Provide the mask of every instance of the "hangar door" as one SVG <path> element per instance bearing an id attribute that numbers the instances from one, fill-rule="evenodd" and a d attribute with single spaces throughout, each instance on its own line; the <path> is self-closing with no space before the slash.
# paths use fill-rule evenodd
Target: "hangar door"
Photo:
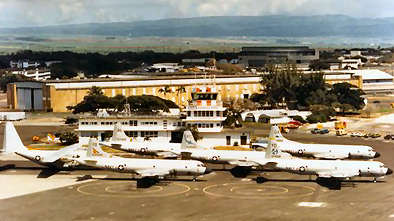
<path id="1" fill-rule="evenodd" d="M 18 109 L 23 110 L 43 110 L 43 94 L 42 89 L 34 88 L 17 88 L 18 100 Z"/>

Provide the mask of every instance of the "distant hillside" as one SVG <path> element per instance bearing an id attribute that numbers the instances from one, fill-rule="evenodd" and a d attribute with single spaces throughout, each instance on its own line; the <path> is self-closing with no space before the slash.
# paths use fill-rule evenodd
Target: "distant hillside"
<path id="1" fill-rule="evenodd" d="M 361 37 L 383 37 L 394 38 L 394 18 L 380 18 L 376 19 L 366 18 L 356 18 L 340 15 L 331 15 L 329 16 L 232 16 L 168 19 L 148 21 L 108 23 L 95 23 L 68 25 L 48 26 L 44 27 L 6 28 L 0 29 L 0 33 L 7 34 L 21 34 L 25 35 L 44 34 L 73 34 L 115 36 L 129 36 L 136 37 L 151 36 L 174 37 L 209 37 L 232 36 L 263 36 L 286 37 L 305 37 L 328 36 Z"/>

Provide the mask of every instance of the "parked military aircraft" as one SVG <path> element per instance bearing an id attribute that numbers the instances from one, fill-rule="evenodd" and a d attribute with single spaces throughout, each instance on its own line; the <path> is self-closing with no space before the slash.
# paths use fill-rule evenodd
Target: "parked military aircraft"
<path id="1" fill-rule="evenodd" d="M 293 141 L 289 140 L 282 136 L 279 129 L 275 124 L 271 128 L 271 132 L 275 138 L 277 144 L 277 148 L 282 151 L 293 155 L 302 157 L 307 156 L 311 156 L 316 158 L 325 159 L 335 159 L 358 158 L 376 158 L 380 156 L 380 153 L 374 151 L 372 147 L 361 145 L 345 145 L 323 144 L 306 144 Z M 260 146 L 266 147 L 268 145 L 263 142 Z"/>
<path id="2" fill-rule="evenodd" d="M 225 150 L 217 150 L 209 148 L 205 148 L 198 145 L 190 131 L 184 131 L 183 138 L 181 147 L 177 149 L 170 149 L 176 154 L 182 156 L 182 158 L 189 158 L 217 164 L 228 164 L 236 166 L 231 171 L 234 176 L 239 177 L 244 177 L 251 171 L 252 167 L 256 167 L 260 165 L 256 161 L 256 160 L 265 158 L 265 152 L 261 151 L 247 151 Z M 287 157 L 291 157 L 291 155 L 286 153 L 281 152 L 280 155 L 285 158 Z"/>
<path id="3" fill-rule="evenodd" d="M 117 157 L 95 156 L 94 157 L 93 152 L 98 146 L 97 141 L 90 140 L 86 157 L 81 157 L 75 160 L 84 165 L 119 172 L 131 173 L 139 175 L 142 178 L 137 180 L 137 187 L 149 187 L 154 184 L 160 179 L 170 176 L 176 176 L 180 175 L 193 176 L 193 180 L 197 180 L 197 176 L 210 173 L 210 169 L 205 167 L 205 165 L 199 161 L 193 160 L 176 160 L 154 159 L 141 159 Z"/>
<path id="4" fill-rule="evenodd" d="M 149 141 L 138 141 L 132 140 L 126 135 L 122 129 L 120 124 L 115 124 L 112 138 L 108 141 L 104 141 L 100 142 L 100 144 L 111 148 L 128 152 L 141 154 L 144 155 L 155 155 L 160 156 L 166 158 L 175 158 L 178 156 L 169 150 L 171 149 L 179 148 L 181 143 L 166 143 L 164 146 L 163 142 Z"/>
<path id="5" fill-rule="evenodd" d="M 68 146 L 56 151 L 52 150 L 30 150 L 24 146 L 14 126 L 11 122 L 6 122 L 4 130 L 3 144 L 3 148 L 2 150 L 3 154 L 14 153 L 32 161 L 36 163 L 50 168 L 59 170 L 66 169 L 70 169 L 79 165 L 74 159 L 78 158 L 86 154 L 86 150 L 82 149 L 79 143 Z M 104 152 L 100 149 L 98 150 L 104 154 Z"/>
<path id="6" fill-rule="evenodd" d="M 375 161 L 366 161 L 344 160 L 311 160 L 296 158 L 281 158 L 279 146 L 277 141 L 282 138 L 275 138 L 275 132 L 271 131 L 266 152 L 266 157 L 254 161 L 265 168 L 272 168 L 287 172 L 305 175 L 315 175 L 319 178 L 328 179 L 339 182 L 344 179 L 349 179 L 356 176 L 365 177 L 373 177 L 375 183 L 377 178 L 392 174 L 394 172 L 389 168 L 385 167 L 383 163 Z M 256 180 L 260 182 L 265 179 L 260 177 Z"/>

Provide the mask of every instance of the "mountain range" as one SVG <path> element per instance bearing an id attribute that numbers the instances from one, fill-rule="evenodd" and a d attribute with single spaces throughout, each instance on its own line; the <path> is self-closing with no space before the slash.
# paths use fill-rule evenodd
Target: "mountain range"
<path id="1" fill-rule="evenodd" d="M 62 35 L 89 35 L 143 37 L 148 36 L 177 37 L 216 37 L 235 36 L 258 37 L 315 37 L 322 36 L 327 37 L 331 36 L 354 37 L 369 37 L 394 38 L 394 17 L 388 18 L 358 18 L 341 15 L 309 16 L 278 16 L 225 16 L 182 18 L 142 21 L 128 22 L 102 23 L 93 23 L 62 25 L 31 27 L 9 28 L 1 28 L 0 33 L 4 34 L 31 35 L 51 34 Z"/>

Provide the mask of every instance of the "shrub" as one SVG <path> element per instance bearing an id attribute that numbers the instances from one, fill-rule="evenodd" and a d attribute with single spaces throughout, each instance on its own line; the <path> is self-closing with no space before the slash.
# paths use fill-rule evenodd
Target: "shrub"
<path id="1" fill-rule="evenodd" d="M 60 138 L 61 143 L 65 145 L 71 145 L 77 143 L 78 143 L 79 139 L 78 135 L 76 133 L 70 132 L 64 132 L 66 133 L 62 133 L 59 138 Z"/>
<path id="2" fill-rule="evenodd" d="M 329 116 L 328 116 L 323 113 L 313 113 L 307 117 L 307 121 L 310 123 L 327 122 L 329 120 Z"/>
<path id="3" fill-rule="evenodd" d="M 65 121 L 65 124 L 70 125 L 78 123 L 78 119 L 73 117 L 67 117 Z"/>
<path id="4" fill-rule="evenodd" d="M 305 123 L 307 123 L 306 119 L 305 121 L 304 118 L 298 115 L 293 117 L 292 118 L 292 119 L 300 122 L 304 124 Z"/>

